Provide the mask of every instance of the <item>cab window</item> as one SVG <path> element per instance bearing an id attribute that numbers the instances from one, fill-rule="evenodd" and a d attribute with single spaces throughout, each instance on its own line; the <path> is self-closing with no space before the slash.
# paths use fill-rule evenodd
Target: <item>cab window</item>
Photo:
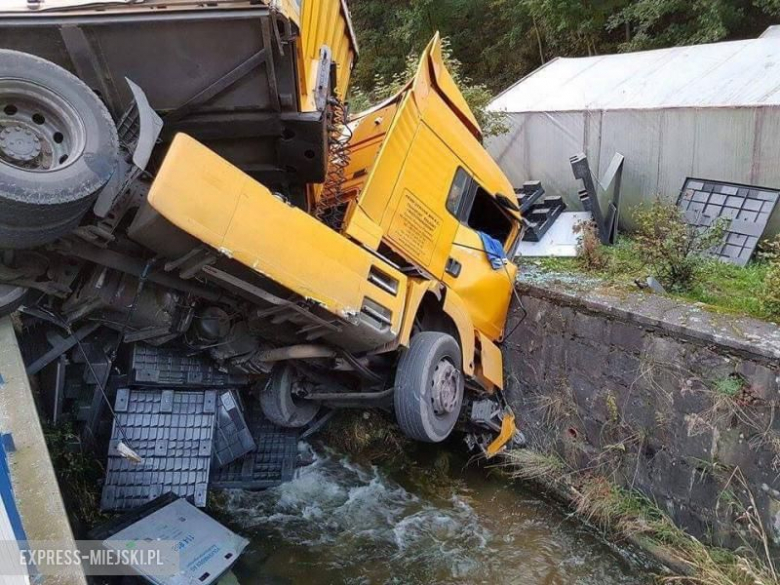
<path id="1" fill-rule="evenodd" d="M 503 210 L 495 199 L 482 188 L 477 186 L 474 192 L 473 200 L 465 220 L 467 225 L 478 232 L 482 232 L 505 244 L 512 231 L 512 221 Z"/>
<path id="2" fill-rule="evenodd" d="M 448 211 L 456 217 L 460 218 L 460 213 L 463 206 L 470 183 L 471 178 L 465 170 L 458 168 L 449 193 L 447 198 L 446 207 Z"/>

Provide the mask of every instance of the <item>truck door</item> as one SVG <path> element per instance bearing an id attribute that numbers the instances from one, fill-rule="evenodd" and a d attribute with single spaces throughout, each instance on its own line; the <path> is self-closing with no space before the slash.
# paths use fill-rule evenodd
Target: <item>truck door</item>
<path id="1" fill-rule="evenodd" d="M 455 174 L 447 202 L 447 210 L 457 218 L 459 222 L 443 279 L 448 288 L 456 292 L 468 308 L 476 328 L 494 341 L 501 339 L 506 319 L 509 299 L 512 293 L 517 268 L 511 263 L 495 271 L 487 257 L 480 235 L 480 231 L 503 243 L 505 252 L 510 252 L 518 233 L 517 222 L 503 209 L 494 196 L 489 193 L 463 168 L 459 168 Z"/>

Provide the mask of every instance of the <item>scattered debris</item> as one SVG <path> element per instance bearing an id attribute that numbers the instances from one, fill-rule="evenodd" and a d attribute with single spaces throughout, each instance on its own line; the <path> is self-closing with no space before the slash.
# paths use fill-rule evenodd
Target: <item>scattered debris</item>
<path id="1" fill-rule="evenodd" d="M 159 585 L 182 585 L 194 583 L 209 585 L 219 580 L 237 560 L 239 556 L 248 545 L 249 541 L 237 535 L 192 505 L 187 500 L 168 493 L 141 507 L 91 532 L 90 537 L 95 540 L 100 540 L 105 548 L 116 551 L 124 550 L 130 542 L 145 547 L 161 546 L 159 558 L 165 563 L 178 561 L 178 573 L 169 575 L 170 567 L 164 566 L 158 571 L 147 566 L 130 566 L 137 572 L 152 583 Z"/>
<path id="2" fill-rule="evenodd" d="M 666 290 L 663 286 L 657 279 L 650 275 L 644 282 L 638 279 L 634 281 L 640 289 L 648 289 L 655 293 L 660 294 L 666 294 Z"/>
<path id="3" fill-rule="evenodd" d="M 780 198 L 780 191 L 761 187 L 691 178 L 687 178 L 677 202 L 687 223 L 706 228 L 711 226 L 719 220 L 728 222 L 724 241 L 712 254 L 723 261 L 745 266 L 753 256 L 757 246 L 765 231 L 770 218 Z"/>
<path id="4" fill-rule="evenodd" d="M 575 231 L 576 226 L 592 220 L 592 214 L 588 212 L 565 212 L 560 214 L 557 220 L 538 242 L 521 241 L 517 248 L 517 255 L 521 257 L 576 257 L 580 236 Z"/>
<path id="5" fill-rule="evenodd" d="M 217 388 L 222 387 L 238 387 L 248 384 L 248 376 L 232 374 L 217 370 L 211 361 L 199 355 L 192 355 L 184 349 L 172 347 L 157 347 L 137 342 L 131 351 L 128 372 L 128 384 L 141 386 L 184 387 L 190 388 L 197 387 Z"/>
<path id="6" fill-rule="evenodd" d="M 545 191 L 539 181 L 531 181 L 524 184 L 522 188 L 515 191 L 518 197 L 519 207 L 524 227 L 523 242 L 539 242 L 554 224 L 566 207 L 561 197 L 545 197 Z"/>
<path id="7" fill-rule="evenodd" d="M 570 159 L 575 178 L 580 179 L 585 187 L 578 192 L 585 211 L 577 212 L 565 212 L 566 206 L 561 197 L 549 197 L 538 203 L 545 193 L 539 181 L 525 183 L 522 188 L 516 191 L 526 228 L 522 239 L 517 248 L 517 255 L 521 257 L 576 257 L 582 236 L 576 226 L 592 221 L 596 224 L 599 241 L 605 245 L 613 245 L 617 240 L 620 209 L 620 194 L 624 157 L 616 152 L 602 180 L 595 183 L 587 158 L 584 154 L 575 155 Z M 606 210 L 602 209 L 601 200 L 608 200 Z"/>
<path id="8" fill-rule="evenodd" d="M 624 157 L 619 153 L 615 154 L 606 172 L 598 184 L 598 190 L 594 181 L 594 177 L 585 154 L 581 153 L 570 158 L 571 165 L 575 178 L 583 182 L 583 188 L 579 192 L 579 197 L 585 211 L 590 211 L 597 226 L 602 244 L 607 245 L 612 245 L 617 241 L 620 206 L 620 194 Z M 607 200 L 606 209 L 602 209 L 602 200 Z"/>
<path id="9" fill-rule="evenodd" d="M 259 407 L 250 408 L 247 414 L 248 426 L 252 436 L 257 437 L 257 449 L 225 466 L 213 470 L 210 479 L 210 486 L 220 489 L 241 489 L 254 491 L 275 487 L 293 479 L 298 453 L 298 430 L 277 427 L 263 416 Z"/>
<path id="10" fill-rule="evenodd" d="M 101 500 L 101 510 L 128 510 L 146 503 L 167 492 L 192 499 L 196 506 L 203 507 L 207 504 L 208 479 L 211 465 L 216 415 L 217 392 L 213 390 L 204 391 L 142 390 L 121 389 L 117 394 L 114 410 L 116 414 L 109 450 L 106 480 Z M 143 464 L 132 463 L 117 450 L 122 441 L 142 458 Z"/>
<path id="11" fill-rule="evenodd" d="M 239 394 L 234 390 L 229 390 L 220 394 L 218 408 L 214 454 L 215 462 L 220 466 L 225 466 L 255 450 L 257 447 L 245 420 Z"/>

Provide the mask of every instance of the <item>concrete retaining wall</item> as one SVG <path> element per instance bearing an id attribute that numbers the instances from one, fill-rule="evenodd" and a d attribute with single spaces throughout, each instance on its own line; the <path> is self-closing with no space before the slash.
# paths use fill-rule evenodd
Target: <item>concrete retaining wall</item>
<path id="1" fill-rule="evenodd" d="M 780 329 L 774 324 L 710 313 L 695 305 L 686 305 L 657 295 L 616 293 L 573 282 L 519 283 L 521 302 L 513 305 L 507 331 L 512 331 L 504 345 L 508 394 L 533 449 L 558 451 L 574 469 L 587 470 L 609 477 L 619 485 L 638 489 L 652 499 L 680 525 L 694 535 L 718 546 L 739 547 L 750 532 L 740 516 L 753 495 L 767 532 L 780 552 Z"/>

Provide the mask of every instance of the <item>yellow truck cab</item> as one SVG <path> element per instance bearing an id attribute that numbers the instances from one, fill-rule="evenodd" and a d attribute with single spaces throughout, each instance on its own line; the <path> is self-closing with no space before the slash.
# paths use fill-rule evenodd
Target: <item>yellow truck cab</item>
<path id="1" fill-rule="evenodd" d="M 41 0 L 35 3 L 12 0 L 0 7 L 0 313 L 30 303 L 29 291 L 37 291 L 34 313 L 67 329 L 95 323 L 117 335 L 120 344 L 165 345 L 209 361 L 224 372 L 246 377 L 267 418 L 280 426 L 301 427 L 312 424 L 323 408 L 374 407 L 393 412 L 403 432 L 417 440 L 440 443 L 458 428 L 472 445 L 493 456 L 515 436 L 514 419 L 502 397 L 501 341 L 515 275 L 510 259 L 521 228 L 513 187 L 481 145 L 481 129 L 445 66 L 438 34 L 424 51 L 415 78 L 394 97 L 348 122 L 344 102 L 358 49 L 345 0 Z"/>
<path id="2" fill-rule="evenodd" d="M 415 79 L 395 97 L 351 122 L 340 185 L 327 187 L 309 211 L 297 208 L 184 134 L 176 137 L 149 194 L 148 204 L 166 220 L 267 282 L 276 284 L 322 311 L 318 318 L 332 318 L 330 329 L 315 320 L 297 320 L 298 343 L 270 350 L 274 365 L 270 383 L 261 396 L 267 417 L 281 425 L 304 425 L 315 415 L 318 402 L 333 406 L 382 404 L 390 399 L 401 429 L 417 440 L 437 442 L 446 439 L 459 421 L 464 401 L 469 407 L 503 388 L 501 352 L 496 345 L 502 338 L 516 270 L 511 263 L 488 257 L 482 237 L 489 236 L 510 257 L 519 233 L 519 211 L 512 186 L 480 144 L 480 128 L 445 67 L 438 35 L 424 52 Z M 327 377 L 335 369 L 341 374 L 354 373 L 356 383 Z M 501 442 L 505 443 L 513 434 L 510 419 Z"/>

